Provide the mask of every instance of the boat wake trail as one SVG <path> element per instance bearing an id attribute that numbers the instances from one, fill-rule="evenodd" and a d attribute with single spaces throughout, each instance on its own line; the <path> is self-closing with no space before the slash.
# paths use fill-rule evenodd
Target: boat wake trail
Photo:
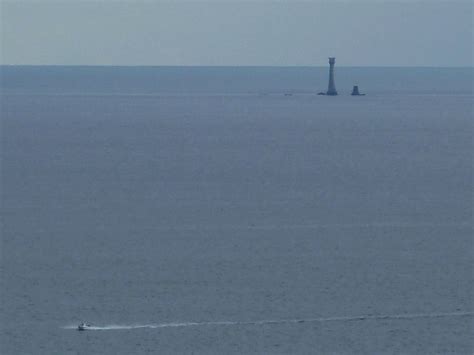
<path id="1" fill-rule="evenodd" d="M 350 316 L 330 317 L 298 319 L 287 319 L 248 321 L 225 321 L 203 322 L 181 322 L 169 323 L 147 324 L 90 326 L 87 330 L 123 330 L 142 329 L 146 328 L 151 329 L 163 328 L 184 327 L 211 326 L 224 326 L 247 325 L 285 324 L 298 323 L 313 323 L 358 321 L 369 320 L 401 320 L 408 319 L 431 318 L 469 317 L 474 316 L 474 312 L 454 312 L 450 313 L 430 313 L 408 314 L 382 315 L 370 315 Z M 66 326 L 62 329 L 77 329 L 77 326 Z"/>

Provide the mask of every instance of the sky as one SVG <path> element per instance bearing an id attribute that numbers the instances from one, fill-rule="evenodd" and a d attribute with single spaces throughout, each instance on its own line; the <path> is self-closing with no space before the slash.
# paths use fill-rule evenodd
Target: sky
<path id="1" fill-rule="evenodd" d="M 266 0 L 242 1 L 189 1 L 131 0 L 127 1 L 105 0 L 100 1 L 64 0 L 0 0 L 1 20 L 0 37 L 1 41 L 0 64 L 59 65 L 164 65 L 311 66 L 327 65 L 327 56 L 336 56 L 338 66 L 435 66 L 446 67 L 473 66 L 473 0 L 356 0 L 270 1 Z"/>

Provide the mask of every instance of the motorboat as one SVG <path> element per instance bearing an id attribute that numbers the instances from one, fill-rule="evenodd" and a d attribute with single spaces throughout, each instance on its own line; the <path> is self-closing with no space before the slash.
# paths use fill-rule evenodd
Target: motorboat
<path id="1" fill-rule="evenodd" d="M 82 323 L 78 325 L 77 330 L 80 331 L 84 331 L 90 329 L 91 325 L 90 324 Z"/>

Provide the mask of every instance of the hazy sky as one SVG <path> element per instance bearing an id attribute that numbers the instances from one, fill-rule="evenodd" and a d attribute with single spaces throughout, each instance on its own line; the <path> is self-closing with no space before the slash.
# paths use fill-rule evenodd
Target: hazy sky
<path id="1" fill-rule="evenodd" d="M 469 0 L 398 0 L 343 1 L 325 0 L 303 1 L 148 1 L 14 0 L 1 0 L 1 64 L 171 65 L 327 65 L 327 56 L 336 56 L 339 66 L 473 66 L 473 1 Z"/>

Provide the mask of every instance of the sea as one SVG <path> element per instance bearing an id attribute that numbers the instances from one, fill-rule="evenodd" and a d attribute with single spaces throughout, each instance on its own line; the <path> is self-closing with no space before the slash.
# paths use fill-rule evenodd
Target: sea
<path id="1" fill-rule="evenodd" d="M 473 195 L 473 68 L 336 67 L 337 96 L 316 95 L 327 90 L 328 67 L 169 67 L 1 66 L 1 265 L 0 353 L 5 355 L 28 354 L 472 354 L 474 350 Z M 367 96 L 350 96 L 354 84 Z M 76 331 L 81 322 L 92 325 L 85 331 Z"/>

